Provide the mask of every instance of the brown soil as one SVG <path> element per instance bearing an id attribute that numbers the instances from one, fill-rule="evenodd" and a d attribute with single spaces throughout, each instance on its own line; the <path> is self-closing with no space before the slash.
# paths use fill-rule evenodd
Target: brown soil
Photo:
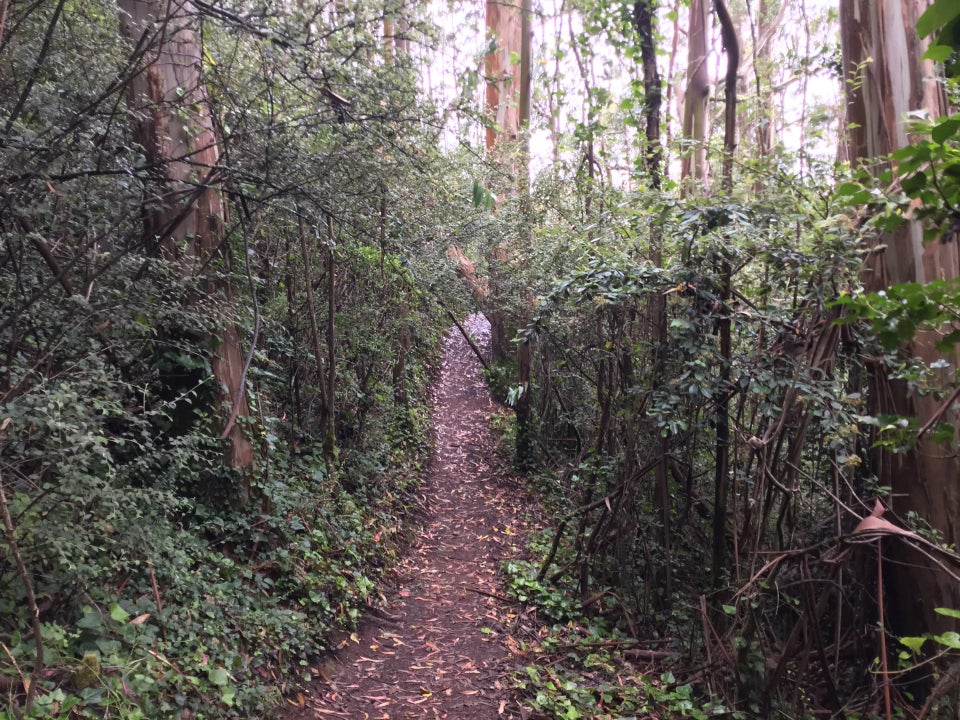
<path id="1" fill-rule="evenodd" d="M 534 502 L 523 492 L 519 482 L 497 456 L 489 425 L 490 417 L 501 410 L 492 402 L 479 374 L 479 365 L 463 338 L 455 330 L 446 340 L 442 372 L 435 398 L 436 451 L 422 489 L 425 514 L 416 542 L 381 590 L 389 602 L 386 611 L 368 616 L 357 633 L 345 640 L 329 662 L 315 671 L 319 676 L 309 696 L 299 696 L 287 714 L 288 720 L 337 717 L 365 720 L 519 718 L 525 715 L 511 698 L 504 676 L 521 663 L 519 647 L 509 631 L 521 609 L 506 599 L 499 580 L 502 561 L 519 556 Z M 472 329 L 483 332 L 478 320 L 473 318 Z"/>

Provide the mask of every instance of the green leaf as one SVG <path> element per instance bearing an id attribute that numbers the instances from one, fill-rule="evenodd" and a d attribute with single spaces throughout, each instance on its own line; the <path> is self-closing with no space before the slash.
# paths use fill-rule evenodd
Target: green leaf
<path id="1" fill-rule="evenodd" d="M 84 609 L 84 615 L 77 621 L 76 625 L 78 628 L 97 631 L 102 630 L 103 626 L 102 616 L 88 607 Z"/>
<path id="2" fill-rule="evenodd" d="M 735 606 L 725 604 L 721 606 L 725 614 L 733 615 L 737 612 Z"/>
<path id="3" fill-rule="evenodd" d="M 948 45 L 934 44 L 928 48 L 923 57 L 923 59 L 928 59 L 940 63 L 946 62 L 950 58 L 954 51 L 954 49 Z"/>
<path id="4" fill-rule="evenodd" d="M 912 196 L 927 186 L 929 181 L 925 172 L 919 171 L 912 175 L 902 179 L 901 185 L 905 193 Z"/>
<path id="5" fill-rule="evenodd" d="M 861 205 L 869 203 L 873 200 L 873 197 L 868 190 L 865 189 L 852 195 L 846 197 L 846 204 L 849 206 Z"/>
<path id="6" fill-rule="evenodd" d="M 67 695 L 61 702 L 59 709 L 60 717 L 70 717 L 70 710 L 82 702 L 80 698 L 75 695 Z"/>
<path id="7" fill-rule="evenodd" d="M 110 606 L 109 614 L 113 620 L 119 623 L 125 623 L 131 617 L 129 613 L 122 608 L 119 604 L 114 604 Z"/>
<path id="8" fill-rule="evenodd" d="M 938 643 L 954 650 L 960 650 L 960 634 L 951 630 L 941 635 L 934 635 L 933 637 Z"/>
<path id="9" fill-rule="evenodd" d="M 208 678 L 211 683 L 217 686 L 225 686 L 231 681 L 228 672 L 223 668 L 211 668 L 208 672 Z"/>
<path id="10" fill-rule="evenodd" d="M 960 633 L 953 631 L 948 631 L 941 635 L 935 635 L 934 640 L 940 644 L 952 649 L 960 649 Z"/>
<path id="11" fill-rule="evenodd" d="M 957 619 L 960 619 L 960 610 L 955 609 L 951 608 L 935 608 L 935 612 L 941 615 Z"/>
<path id="12" fill-rule="evenodd" d="M 840 184 L 836 190 L 836 194 L 842 196 L 848 196 L 853 195 L 863 190 L 865 188 L 859 183 L 849 181 Z"/>
<path id="13" fill-rule="evenodd" d="M 954 0 L 938 0 L 922 14 L 917 23 L 917 31 L 921 38 L 929 35 L 944 26 L 955 18 L 960 16 L 960 5 Z"/>
<path id="14" fill-rule="evenodd" d="M 960 116 L 955 115 L 941 121 L 932 128 L 931 137 L 935 142 L 941 144 L 957 135 L 958 129 L 960 129 Z"/>
<path id="15" fill-rule="evenodd" d="M 931 143 L 915 143 L 917 144 L 908 145 L 893 152 L 889 155 L 899 163 L 901 172 L 905 170 L 910 171 L 918 167 L 923 163 L 931 159 Z M 910 162 L 915 163 L 912 165 L 906 164 Z"/>
<path id="16" fill-rule="evenodd" d="M 900 637 L 900 643 L 910 649 L 914 653 L 919 653 L 926 640 L 924 637 Z"/>
<path id="17" fill-rule="evenodd" d="M 931 442 L 936 443 L 945 443 L 953 440 L 956 430 L 952 423 L 946 422 L 935 423 L 933 431 L 929 432 L 928 437 Z"/>

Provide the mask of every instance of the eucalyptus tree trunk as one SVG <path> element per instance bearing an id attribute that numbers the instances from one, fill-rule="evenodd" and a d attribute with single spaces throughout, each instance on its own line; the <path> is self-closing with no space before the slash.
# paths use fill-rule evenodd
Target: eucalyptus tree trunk
<path id="1" fill-rule="evenodd" d="M 691 0 L 689 14 L 688 39 L 688 57 L 683 112 L 683 137 L 691 146 L 685 150 L 681 163 L 681 175 L 683 179 L 690 178 L 706 191 L 709 179 L 706 157 L 706 144 L 708 117 L 707 109 L 709 92 L 709 79 L 707 65 L 709 0 Z"/>
<path id="2" fill-rule="evenodd" d="M 488 152 L 501 145 L 514 143 L 519 139 L 521 125 L 520 110 L 521 85 L 519 76 L 520 66 L 511 61 L 511 57 L 519 57 L 522 51 L 523 15 L 520 0 L 513 2 L 504 2 L 496 0 L 486 0 L 486 19 L 487 41 L 495 40 L 495 49 L 485 56 L 486 87 L 486 109 L 495 124 L 486 128 L 486 145 Z"/>
<path id="3" fill-rule="evenodd" d="M 523 14 L 520 0 L 505 2 L 497 0 L 486 0 L 486 18 L 487 40 L 494 42 L 494 50 L 486 55 L 485 62 L 486 79 L 486 109 L 491 122 L 486 129 L 486 146 L 488 155 L 507 161 L 505 166 L 514 175 L 520 174 L 515 154 L 521 133 L 521 63 L 512 62 L 512 58 L 520 57 L 523 50 Z M 488 258 L 491 300 L 490 310 L 486 313 L 491 326 L 491 354 L 494 362 L 501 362 L 509 356 L 509 340 L 505 312 L 496 305 L 504 301 L 501 276 L 503 266 L 509 262 L 511 253 L 504 242 L 490 251 Z"/>
<path id="4" fill-rule="evenodd" d="M 915 31 L 916 21 L 929 4 L 924 0 L 840 0 L 840 17 L 845 85 L 847 92 L 850 157 L 877 173 L 887 167 L 884 156 L 910 143 L 905 121 L 911 111 L 926 110 L 933 119 L 946 113 L 946 100 L 931 63 L 921 60 L 924 45 Z M 891 487 L 890 507 L 902 518 L 913 511 L 942 533 L 945 543 L 960 544 L 960 462 L 954 446 L 922 438 L 915 449 L 901 455 L 877 449 L 874 460 L 879 485 Z M 866 288 L 879 291 L 893 284 L 909 282 L 926 283 L 936 279 L 954 279 L 960 276 L 960 260 L 956 241 L 923 243 L 920 223 L 910 221 L 897 230 L 882 234 L 863 271 Z M 946 620 L 932 611 L 935 607 L 960 608 L 960 585 L 921 556 L 905 551 L 887 571 L 890 607 L 898 631 L 913 633 L 942 627 Z M 891 378 L 890 368 L 878 364 L 872 368 L 870 403 L 872 413 L 917 417 L 921 426 L 938 411 L 941 401 L 930 395 L 920 396 L 906 381 Z M 941 388 L 948 388 L 959 359 L 956 352 L 944 356 L 935 349 L 936 335 L 924 331 L 903 348 L 904 355 L 919 357 L 928 364 L 941 359 L 949 363 L 949 369 L 932 370 Z M 958 427 L 960 418 L 955 408 L 948 408 L 942 419 Z"/>
<path id="5" fill-rule="evenodd" d="M 531 208 L 529 166 L 529 131 L 531 96 L 531 0 L 522 0 L 521 15 L 518 116 L 520 136 L 518 184 L 522 212 L 521 242 L 531 240 L 530 216 Z M 525 337 L 519 342 L 517 351 L 518 381 L 521 391 L 516 403 L 517 432 L 516 451 L 518 466 L 522 468 L 533 468 L 535 459 L 532 431 L 530 426 L 531 412 L 531 374 L 532 356 L 529 337 Z"/>
<path id="6" fill-rule="evenodd" d="M 754 77 L 757 99 L 757 112 L 754 120 L 756 129 L 757 154 L 761 157 L 767 157 L 773 148 L 776 136 L 771 83 L 771 65 L 773 38 L 777 33 L 780 14 L 774 11 L 769 0 L 759 0 L 753 46 Z"/>
<path id="7" fill-rule="evenodd" d="M 150 196 L 144 206 L 146 247 L 177 263 L 185 277 L 209 273 L 204 288 L 221 302 L 215 312 L 231 304 L 234 295 L 228 282 L 216 276 L 219 268 L 209 266 L 228 262 L 224 235 L 227 210 L 217 184 L 222 180 L 219 145 L 201 75 L 202 60 L 200 45 L 190 23 L 188 0 L 119 0 L 120 28 L 129 41 L 146 48 L 142 69 L 128 84 L 128 105 L 133 117 L 135 134 L 154 173 L 147 190 Z M 221 326 L 211 358 L 212 373 L 219 386 L 221 409 L 225 419 L 224 438 L 228 440 L 226 463 L 232 467 L 243 468 L 253 465 L 253 449 L 237 420 L 250 416 L 244 389 L 244 362 L 238 329 L 234 321 L 225 314 L 218 318 Z M 241 499 L 246 500 L 250 489 L 243 487 Z"/>

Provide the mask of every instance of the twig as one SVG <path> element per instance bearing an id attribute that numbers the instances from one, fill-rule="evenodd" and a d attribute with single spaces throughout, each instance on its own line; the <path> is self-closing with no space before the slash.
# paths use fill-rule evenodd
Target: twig
<path id="1" fill-rule="evenodd" d="M 211 702 L 211 698 L 205 694 L 201 687 L 191 679 L 191 677 L 175 664 L 157 652 L 151 649 L 146 649 L 146 652 L 160 662 L 172 669 L 180 675 L 182 679 L 196 691 L 202 700 L 206 702 Z"/>
<path id="2" fill-rule="evenodd" d="M 928 432 L 960 397 L 960 386 L 958 386 L 937 410 L 918 431 L 917 436 L 918 441 Z"/>
<path id="3" fill-rule="evenodd" d="M 581 605 L 581 609 L 585 611 L 592 605 L 598 602 L 604 597 L 610 596 L 619 604 L 630 633 L 635 637 L 639 636 L 638 630 L 631 614 L 622 598 L 618 594 L 607 588 L 590 598 L 584 601 Z"/>
<path id="4" fill-rule="evenodd" d="M 960 663 L 952 665 L 934 687 L 930 693 L 920 713 L 917 717 L 917 720 L 924 720 L 936 700 L 946 693 L 951 683 L 960 679 Z"/>
<path id="5" fill-rule="evenodd" d="M 243 234 L 245 270 L 254 312 L 254 329 L 249 350 L 244 362 L 239 380 L 237 384 L 237 391 L 232 403 L 231 414 L 220 437 L 224 441 L 230 434 L 236 421 L 243 400 L 246 387 L 246 378 L 257 347 L 261 326 L 261 315 L 255 287 L 252 275 L 250 263 L 249 234 L 255 234 L 259 222 L 259 218 L 251 232 L 245 227 Z"/>
<path id="6" fill-rule="evenodd" d="M 44 649 L 39 617 L 39 612 L 32 582 L 21 555 L 16 538 L 15 528 L 6 497 L 3 480 L 0 476 L 0 513 L 2 513 L 5 532 L 10 552 L 14 559 L 18 575 L 24 586 L 27 602 L 28 610 L 31 616 L 36 652 L 36 658 L 31 678 L 27 684 L 23 716 L 29 716 L 35 692 L 36 682 L 44 667 Z M 10 419 L 6 418 L 0 426 L 0 432 L 9 425 Z"/>
<path id="7" fill-rule="evenodd" d="M 323 359 L 323 351 L 318 323 L 315 309 L 309 255 L 306 242 L 306 233 L 303 215 L 298 210 L 297 215 L 301 259 L 303 263 L 303 272 L 311 337 L 313 345 L 314 357 L 320 379 L 317 385 L 320 390 L 320 398 L 325 412 L 329 412 L 331 401 L 327 394 L 328 387 L 323 377 L 322 367 Z"/>
<path id="8" fill-rule="evenodd" d="M 807 609 L 807 621 L 809 631 L 813 634 L 819 657 L 823 676 L 827 684 L 828 696 L 834 712 L 838 712 L 842 704 L 839 699 L 839 695 L 835 679 L 830 671 L 822 636 L 818 627 L 820 618 L 826 606 L 826 602 L 829 594 L 824 592 L 819 601 L 815 600 L 813 592 L 813 579 L 809 567 L 808 558 L 804 556 L 801 562 L 801 572 L 804 580 L 803 587 Z"/>
<path id="9" fill-rule="evenodd" d="M 657 456 L 654 460 L 650 461 L 640 468 L 626 481 L 619 483 L 614 489 L 604 496 L 578 508 L 561 520 L 555 533 L 551 549 L 541 567 L 537 577 L 538 581 L 542 582 L 550 566 L 553 562 L 560 542 L 567 523 L 579 515 L 583 515 L 603 506 L 609 507 L 625 489 L 627 483 L 641 478 L 661 462 L 663 456 Z"/>
<path id="10" fill-rule="evenodd" d="M 35 229 L 31 229 L 32 222 L 25 218 L 21 218 L 21 223 L 28 231 L 27 235 L 34 246 L 45 262 L 55 278 L 59 281 L 65 292 L 69 296 L 74 294 L 74 289 L 72 281 L 68 274 L 60 268 L 60 266 L 52 251 L 45 241 Z"/>
<path id="11" fill-rule="evenodd" d="M 635 648 L 625 650 L 623 654 L 628 657 L 641 660 L 647 660 L 651 662 L 658 660 L 668 660 L 677 658 L 677 653 L 670 651 L 661 651 Z"/>
<path id="12" fill-rule="evenodd" d="M 162 612 L 162 605 L 159 591 L 152 562 L 148 560 L 147 566 L 148 565 L 151 587 L 153 592 L 158 614 Z"/>
<path id="13" fill-rule="evenodd" d="M 737 599 L 761 577 L 770 569 L 775 568 L 780 562 L 798 553 L 787 551 L 779 554 L 769 561 L 754 574 L 730 599 L 730 603 L 734 604 Z"/>
<path id="14" fill-rule="evenodd" d="M 505 602 L 513 604 L 519 602 L 513 598 L 490 592 L 474 586 L 464 586 L 464 588 L 470 591 Z"/>
<path id="15" fill-rule="evenodd" d="M 385 623 L 397 626 L 404 626 L 404 620 L 396 616 L 392 616 L 388 614 L 378 611 L 374 608 L 368 606 L 365 611 L 368 615 L 376 619 L 380 623 Z"/>
<path id="16" fill-rule="evenodd" d="M 886 633 L 884 617 L 882 538 L 877 538 L 877 587 L 878 621 L 880 636 L 880 647 L 881 673 L 883 680 L 883 688 L 886 720 L 892 720 L 892 706 L 886 640 Z"/>
<path id="17" fill-rule="evenodd" d="M 0 0 L 0 47 L 2 47 L 3 37 L 5 32 L 5 28 L 8 9 L 8 0 Z"/>
<path id="18" fill-rule="evenodd" d="M 8 647 L 2 642 L 0 642 L 0 646 L 9 659 L 20 676 L 22 685 L 30 682 L 21 668 L 19 664 Z M 0 676 L 0 678 L 4 678 L 7 676 Z"/>
<path id="19" fill-rule="evenodd" d="M 3 136 L 9 135 L 12 128 L 22 111 L 35 83 L 39 76 L 41 68 L 49 51 L 54 33 L 66 0 L 59 0 L 46 30 L 42 44 L 29 77 L 18 99 L 15 107 L 9 116 L 3 130 Z M 28 705 L 27 712 L 30 710 Z"/>
<path id="20" fill-rule="evenodd" d="M 538 582 L 543 582 L 547 572 L 554 560 L 566 526 L 570 518 L 563 518 L 558 525 L 550 550 L 542 564 L 537 577 Z"/>
<path id="21" fill-rule="evenodd" d="M 707 664 L 708 666 L 712 664 L 712 655 L 708 638 L 709 634 L 708 629 L 708 619 L 705 596 L 701 595 L 699 599 L 701 614 L 704 647 L 707 657 Z"/>
<path id="22" fill-rule="evenodd" d="M 735 663 L 726 649 L 722 640 L 710 620 L 707 611 L 705 595 L 700 595 L 700 603 L 701 611 L 704 627 L 710 631 L 709 633 L 716 641 L 719 649 L 727 663 L 728 667 L 736 667 Z M 708 660 L 710 655 L 709 650 L 709 646 L 705 632 L 704 640 L 708 655 Z"/>
<path id="23" fill-rule="evenodd" d="M 555 647 L 565 649 L 596 648 L 612 648 L 616 647 L 629 648 L 634 648 L 642 642 L 636 639 L 607 639 L 609 640 L 574 643 L 560 643 L 553 646 Z"/>
<path id="24" fill-rule="evenodd" d="M 441 304 L 442 306 L 456 326 L 485 370 L 489 373 L 490 369 L 480 350 L 468 332 L 459 321 L 456 317 L 453 312 Z"/>

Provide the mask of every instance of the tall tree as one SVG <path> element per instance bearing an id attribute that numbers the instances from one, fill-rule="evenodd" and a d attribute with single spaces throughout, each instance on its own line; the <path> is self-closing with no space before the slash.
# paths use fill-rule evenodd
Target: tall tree
<path id="1" fill-rule="evenodd" d="M 531 95 L 531 17 L 532 5 L 531 0 L 522 0 L 521 13 L 518 114 L 520 130 L 520 171 L 517 178 L 521 205 L 521 242 L 529 241 L 531 237 L 530 211 L 529 134 Z M 531 411 L 531 356 L 530 339 L 526 337 L 519 342 L 517 351 L 518 377 L 521 393 L 516 403 L 517 431 L 516 458 L 521 467 L 531 467 L 534 459 L 532 432 L 530 425 Z"/>
<path id="2" fill-rule="evenodd" d="M 847 96 L 850 158 L 875 172 L 889 167 L 884 157 L 910 143 L 906 119 L 910 112 L 925 111 L 934 118 L 945 114 L 947 107 L 942 85 L 936 81 L 932 66 L 921 61 L 924 47 L 916 31 L 916 21 L 929 4 L 926 0 L 840 0 L 840 18 L 844 73 Z M 913 511 L 943 533 L 946 543 L 960 544 L 960 483 L 960 457 L 948 446 L 924 436 L 910 452 L 896 454 L 880 449 L 875 452 L 875 471 L 881 485 L 891 487 L 890 506 L 902 517 Z M 881 235 L 863 275 L 868 289 L 880 290 L 897 283 L 913 282 L 924 284 L 937 279 L 960 278 L 960 256 L 956 242 L 924 242 L 919 222 L 908 222 L 896 230 Z M 888 583 L 895 616 L 902 630 L 930 629 L 943 620 L 932 611 L 939 606 L 960 607 L 960 586 L 921 558 L 912 555 L 891 569 L 898 576 Z M 871 411 L 876 414 L 916 417 L 922 426 L 940 410 L 940 401 L 932 394 L 920 395 L 906 380 L 893 378 L 892 368 L 879 364 L 872 373 Z M 903 350 L 907 355 L 920 357 L 928 366 L 938 360 L 946 360 L 951 370 L 932 370 L 942 388 L 950 382 L 959 357 L 955 352 L 944 358 L 936 349 L 934 333 L 920 333 Z M 947 408 L 942 419 L 960 427 L 960 417 L 954 408 Z"/>
<path id="3" fill-rule="evenodd" d="M 725 313 L 717 322 L 721 365 L 719 369 L 721 398 L 717 401 L 716 416 L 716 448 L 712 567 L 713 583 L 717 588 L 720 584 L 727 566 L 726 549 L 727 502 L 729 484 L 730 446 L 731 441 L 729 412 L 732 352 L 731 343 L 731 318 L 725 311 L 732 296 L 732 270 L 729 260 L 725 257 L 720 262 L 719 273 L 722 284 L 720 301 Z M 733 158 L 736 147 L 737 113 L 737 77 L 740 59 L 739 41 L 736 29 L 724 0 L 715 0 L 715 10 L 720 23 L 723 47 L 728 59 L 724 85 L 725 95 L 724 151 L 722 175 L 722 187 L 724 194 L 729 195 L 733 188 Z"/>
<path id="4" fill-rule="evenodd" d="M 153 173 L 146 191 L 144 240 L 152 250 L 177 263 L 185 275 L 204 275 L 205 290 L 218 300 L 217 308 L 229 307 L 234 299 L 231 286 L 211 264 L 228 262 L 225 232 L 227 209 L 217 184 L 222 180 L 219 144 L 201 74 L 203 62 L 200 43 L 192 26 L 188 0 L 118 0 L 122 33 L 143 51 L 142 69 L 128 82 L 128 105 L 133 116 L 135 133 Z M 244 389 L 244 361 L 237 324 L 225 314 L 220 317 L 221 332 L 211 343 L 214 347 L 210 360 L 225 417 L 224 438 L 228 440 L 226 463 L 232 467 L 243 468 L 253 464 L 253 449 L 237 420 L 250 416 Z"/>
<path id="5" fill-rule="evenodd" d="M 691 178 L 705 189 L 708 182 L 708 172 L 706 158 L 706 145 L 708 114 L 709 78 L 707 66 L 708 50 L 708 27 L 709 7 L 708 0 L 691 0 L 689 14 L 688 39 L 688 56 L 683 111 L 683 137 L 690 145 L 682 159 L 681 174 L 683 178 Z"/>
<path id="6" fill-rule="evenodd" d="M 521 134 L 520 103 L 521 92 L 520 71 L 521 63 L 516 62 L 522 51 L 522 10 L 519 2 L 500 2 L 496 0 L 486 0 L 486 20 L 487 38 L 491 50 L 485 57 L 486 84 L 486 107 L 493 124 L 486 127 L 486 148 L 492 151 L 497 145 L 515 143 Z"/>
<path id="7" fill-rule="evenodd" d="M 521 136 L 521 61 L 523 46 L 523 12 L 519 2 L 500 2 L 496 0 L 486 0 L 486 31 L 490 51 L 485 57 L 486 84 L 486 108 L 489 118 L 485 140 L 488 154 L 510 160 L 506 165 L 514 175 L 520 172 L 512 155 L 518 148 L 517 144 Z M 504 312 L 495 306 L 500 300 L 500 266 L 509 261 L 510 251 L 502 242 L 492 249 L 488 257 L 491 297 L 494 309 L 487 313 L 491 326 L 491 353 L 494 361 L 501 361 L 508 356 L 508 334 Z"/>
<path id="8" fill-rule="evenodd" d="M 757 152 L 762 157 L 768 156 L 775 142 L 775 128 L 770 71 L 773 43 L 773 39 L 777 32 L 779 15 L 769 0 L 759 0 L 756 22 L 749 23 L 753 34 L 753 66 L 757 106 L 754 120 L 756 131 Z"/>
<path id="9" fill-rule="evenodd" d="M 656 54 L 656 20 L 659 0 L 636 0 L 633 9 L 633 21 L 640 45 L 643 76 L 644 100 L 644 129 L 642 167 L 650 188 L 658 192 L 662 189 L 663 157 L 661 130 L 663 90 Z M 659 460 L 655 468 L 654 504 L 660 523 L 660 541 L 663 549 L 664 585 L 663 599 L 669 602 L 673 595 L 672 560 L 672 522 L 668 465 L 669 457 L 669 438 L 662 433 L 659 439 Z M 661 380 L 664 376 L 667 342 L 667 324 L 666 301 L 663 293 L 652 293 L 647 312 L 656 350 L 655 377 Z M 655 225 L 650 230 L 650 257 L 655 266 L 663 267 L 663 241 L 661 229 Z M 640 414 L 640 407 L 635 392 L 630 411 L 634 418 Z M 633 383 L 631 362 L 622 364 L 631 370 L 625 378 L 624 386 L 628 389 Z M 628 445 L 635 445 L 636 433 L 630 432 L 627 439 Z M 629 452 L 628 462 L 635 462 L 634 452 Z"/>
<path id="10" fill-rule="evenodd" d="M 660 135 L 662 96 L 662 84 L 657 62 L 655 28 L 655 18 L 659 4 L 658 0 L 636 0 L 633 10 L 633 21 L 640 43 L 643 74 L 644 100 L 644 144 L 642 165 L 647 177 L 647 181 L 652 189 L 661 190 L 662 168 L 663 161 Z"/>

